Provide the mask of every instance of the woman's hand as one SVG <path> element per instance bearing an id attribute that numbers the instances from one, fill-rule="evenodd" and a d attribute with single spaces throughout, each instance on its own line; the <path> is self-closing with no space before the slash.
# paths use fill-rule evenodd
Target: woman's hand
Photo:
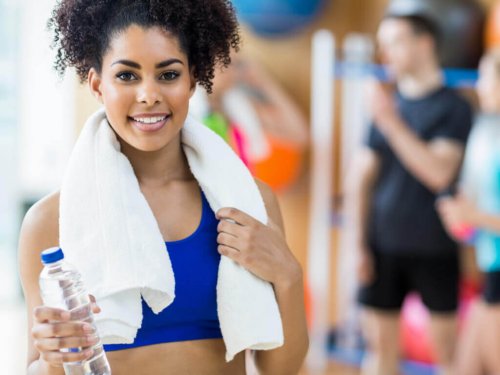
<path id="1" fill-rule="evenodd" d="M 220 221 L 218 227 L 218 250 L 220 254 L 228 257 L 262 279 L 271 283 L 275 286 L 290 284 L 301 278 L 301 267 L 291 252 L 287 245 L 281 229 L 271 221 L 266 226 L 240 210 L 233 208 L 223 208 L 218 211 L 216 216 Z"/>
<path id="2" fill-rule="evenodd" d="M 31 333 L 35 348 L 40 352 L 40 359 L 52 366 L 59 367 L 66 362 L 82 361 L 91 357 L 93 353 L 91 347 L 97 343 L 99 339 L 96 334 L 95 329 L 91 324 L 79 321 L 70 321 L 70 311 L 43 306 L 39 306 L 34 309 L 33 325 Z M 100 308 L 96 305 L 94 296 L 90 295 L 93 313 L 100 313 Z M 61 349 L 70 349 L 73 348 L 82 348 L 82 351 L 74 352 L 61 352 Z"/>
<path id="3" fill-rule="evenodd" d="M 463 194 L 459 193 L 454 197 L 448 197 L 440 198 L 437 203 L 437 208 L 446 227 L 449 228 L 459 225 L 465 225 L 476 226 L 476 221 L 475 219 L 478 213 L 477 207 L 473 203 L 472 201 L 467 198 Z"/>

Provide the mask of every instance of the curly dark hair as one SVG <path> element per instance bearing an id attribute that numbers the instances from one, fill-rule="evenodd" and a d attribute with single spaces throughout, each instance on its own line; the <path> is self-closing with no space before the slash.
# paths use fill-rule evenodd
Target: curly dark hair
<path id="1" fill-rule="evenodd" d="M 90 69 L 94 68 L 97 72 L 101 72 L 103 57 L 109 47 L 112 37 L 132 24 L 136 24 L 142 27 L 159 27 L 177 36 L 182 49 L 186 54 L 195 79 L 201 85 L 210 93 L 215 65 L 226 66 L 231 63 L 230 53 L 232 48 L 237 51 L 240 43 L 238 23 L 232 4 L 229 0 L 59 0 L 48 22 L 48 28 L 54 33 L 52 46 L 57 52 L 54 67 L 62 77 L 68 67 L 74 67 L 81 81 L 86 81 Z"/>

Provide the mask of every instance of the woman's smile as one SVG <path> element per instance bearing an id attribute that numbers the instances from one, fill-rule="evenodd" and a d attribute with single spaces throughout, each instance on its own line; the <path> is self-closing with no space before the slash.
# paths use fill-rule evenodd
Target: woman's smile
<path id="1" fill-rule="evenodd" d="M 118 136 L 124 150 L 131 148 L 144 152 L 152 152 L 163 150 L 168 146 L 178 149 L 180 140 L 179 134 L 184 124 L 188 111 L 190 97 L 194 91 L 195 81 L 191 73 L 188 56 L 181 47 L 178 37 L 158 27 L 144 28 L 138 25 L 132 24 L 113 38 L 107 51 L 103 58 L 102 69 L 99 73 L 93 68 L 89 73 L 89 82 L 93 91 L 105 106 L 108 122 Z"/>
<path id="2" fill-rule="evenodd" d="M 151 114 L 140 114 L 128 117 L 129 123 L 135 128 L 143 132 L 155 132 L 161 129 L 166 125 L 170 118 L 170 114 L 164 113 L 155 113 Z"/>

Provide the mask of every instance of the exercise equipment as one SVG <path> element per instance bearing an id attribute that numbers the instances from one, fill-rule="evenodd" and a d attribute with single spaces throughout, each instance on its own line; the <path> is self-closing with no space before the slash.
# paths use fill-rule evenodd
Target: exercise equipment
<path id="1" fill-rule="evenodd" d="M 279 139 L 270 135 L 266 135 L 270 151 L 268 156 L 264 159 L 253 162 L 250 161 L 250 167 L 255 177 L 265 182 L 275 191 L 280 191 L 286 189 L 295 181 L 299 174 L 302 162 L 302 152 L 297 146 Z"/>
<path id="2" fill-rule="evenodd" d="M 413 293 L 406 297 L 402 310 L 401 317 L 401 340 L 403 355 L 404 359 L 430 364 L 435 362 L 435 355 L 431 344 L 430 329 L 430 315 L 417 294 Z M 469 313 L 472 301 L 479 295 L 479 287 L 476 282 L 469 280 L 463 280 L 460 285 L 458 316 L 458 321 L 459 331 L 466 320 Z"/>
<path id="3" fill-rule="evenodd" d="M 256 34 L 266 37 L 274 37 L 281 36 L 296 32 L 313 22 L 326 2 L 327 1 L 321 0 L 234 0 L 232 2 L 236 9 L 239 19 L 250 27 Z"/>

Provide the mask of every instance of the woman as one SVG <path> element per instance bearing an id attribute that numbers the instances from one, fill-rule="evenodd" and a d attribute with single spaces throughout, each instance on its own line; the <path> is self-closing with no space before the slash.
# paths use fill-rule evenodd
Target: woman
<path id="1" fill-rule="evenodd" d="M 306 352 L 308 344 L 303 301 L 302 270 L 285 243 L 282 220 L 277 201 L 270 189 L 262 183 L 257 182 L 268 213 L 269 225 L 264 225 L 243 212 L 232 208 L 223 208 L 214 214 L 189 167 L 181 143 L 181 135 L 188 111 L 189 101 L 197 83 L 211 90 L 214 67 L 218 64 L 226 67 L 230 62 L 230 48 L 238 48 L 239 40 L 236 18 L 228 0 L 188 1 L 127 1 L 63 0 L 57 6 L 50 21 L 57 50 L 56 68 L 62 73 L 69 67 L 74 67 L 82 81 L 87 81 L 92 94 L 103 104 L 107 120 L 116 135 L 121 151 L 130 162 L 142 193 L 153 213 L 170 253 L 183 249 L 179 256 L 196 257 L 183 246 L 187 243 L 202 247 L 212 258 L 226 256 L 272 285 L 283 321 L 284 345 L 278 349 L 255 352 L 255 363 L 263 374 L 292 374 L 298 372 Z M 40 251 L 60 244 L 59 221 L 60 194 L 56 192 L 40 201 L 29 210 L 23 222 L 19 243 L 21 276 L 28 309 L 30 336 L 28 340 L 28 374 L 63 374 L 62 362 L 84 360 L 92 355 L 90 348 L 97 340 L 91 327 L 80 322 L 70 321 L 63 311 L 42 306 L 38 281 L 41 268 Z M 193 324 L 202 319 L 211 319 L 213 334 L 175 337 L 167 335 L 137 344 L 106 347 L 113 374 L 245 374 L 245 356 L 241 352 L 229 364 L 224 361 L 224 344 L 218 328 L 215 306 L 215 280 L 212 284 L 195 296 L 176 296 L 180 304 L 199 297 L 207 301 L 207 311 L 199 311 L 196 320 L 178 313 L 177 318 Z M 202 263 L 190 258 L 176 263 L 172 257 L 172 266 L 177 280 L 193 270 L 186 266 L 196 264 L 201 267 L 197 272 L 217 273 L 216 262 Z M 168 313 L 175 307 L 175 302 L 158 315 L 144 313 L 144 321 L 136 337 L 141 337 L 141 328 L 168 325 Z M 197 236 L 208 230 L 214 233 L 213 241 L 203 241 Z M 80 353 L 63 353 L 60 349 L 75 347 L 88 348 Z"/>
<path id="2" fill-rule="evenodd" d="M 467 146 L 462 179 L 461 193 L 452 198 L 441 198 L 437 203 L 442 218 L 449 232 L 460 240 L 466 240 L 474 244 L 478 266 L 484 273 L 485 282 L 482 296 L 473 306 L 460 341 L 456 358 L 456 368 L 454 373 L 467 375 L 494 374 L 500 373 L 500 300 L 500 94 L 500 51 L 496 50 L 485 55 L 480 64 L 477 92 L 481 109 L 483 113 L 478 119 Z"/>

